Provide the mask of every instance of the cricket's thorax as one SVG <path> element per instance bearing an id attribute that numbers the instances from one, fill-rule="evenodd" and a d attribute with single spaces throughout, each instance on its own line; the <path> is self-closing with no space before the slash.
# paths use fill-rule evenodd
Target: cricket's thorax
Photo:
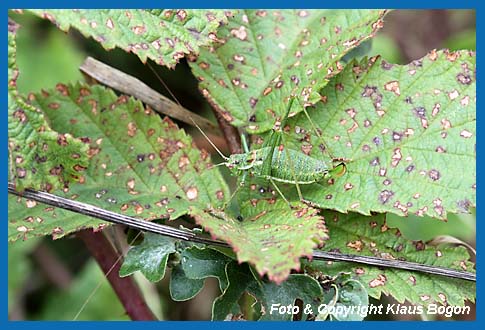
<path id="1" fill-rule="evenodd" d="M 234 175 L 241 175 L 244 171 L 257 177 L 270 178 L 276 181 L 294 184 L 309 184 L 321 181 L 325 178 L 328 173 L 328 167 L 324 161 L 313 158 L 295 150 L 266 147 L 246 153 L 231 155 L 226 163 L 228 167 Z M 269 172 L 263 169 L 264 160 L 268 159 L 270 151 L 273 151 Z"/>

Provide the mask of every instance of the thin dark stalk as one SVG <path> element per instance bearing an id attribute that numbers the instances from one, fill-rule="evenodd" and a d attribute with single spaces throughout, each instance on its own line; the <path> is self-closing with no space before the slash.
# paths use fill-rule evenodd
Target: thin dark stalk
<path id="1" fill-rule="evenodd" d="M 71 200 L 47 193 L 28 189 L 22 192 L 16 191 L 13 183 L 9 182 L 8 187 L 9 193 L 49 205 L 61 208 L 81 214 L 86 215 L 113 223 L 122 224 L 140 230 L 158 234 L 178 239 L 210 245 L 215 245 L 225 247 L 230 247 L 227 243 L 195 235 L 194 233 L 159 224 L 146 221 L 115 213 L 92 205 Z M 426 265 L 417 263 L 399 260 L 391 260 L 368 256 L 363 256 L 320 251 L 321 250 L 313 251 L 313 260 L 343 261 L 382 267 L 406 270 L 438 275 L 472 281 L 476 281 L 476 274 L 469 272 L 446 268 Z"/>
<path id="2" fill-rule="evenodd" d="M 229 124 L 226 120 L 216 109 L 217 108 L 212 107 L 214 114 L 226 140 L 231 154 L 237 154 L 242 153 L 240 137 L 237 128 Z"/>

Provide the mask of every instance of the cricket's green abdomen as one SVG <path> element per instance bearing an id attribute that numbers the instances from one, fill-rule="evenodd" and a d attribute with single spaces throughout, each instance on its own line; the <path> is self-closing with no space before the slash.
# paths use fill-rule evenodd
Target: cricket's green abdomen
<path id="1" fill-rule="evenodd" d="M 325 162 L 311 157 L 297 151 L 285 148 L 281 151 L 276 148 L 273 153 L 272 166 L 271 165 L 272 171 L 271 175 L 274 180 L 283 182 L 303 184 L 311 184 L 322 180 L 328 172 L 328 168 Z"/>
<path id="2" fill-rule="evenodd" d="M 313 158 L 295 150 L 272 148 L 267 147 L 254 151 L 254 155 L 256 161 L 250 171 L 254 176 L 267 178 L 270 177 L 276 181 L 294 184 L 311 184 L 323 180 L 328 172 L 328 167 L 324 161 Z M 270 156 L 269 153 L 273 149 L 273 155 L 271 163 L 271 173 L 267 174 L 262 171 L 262 163 L 258 160 L 263 160 Z"/>

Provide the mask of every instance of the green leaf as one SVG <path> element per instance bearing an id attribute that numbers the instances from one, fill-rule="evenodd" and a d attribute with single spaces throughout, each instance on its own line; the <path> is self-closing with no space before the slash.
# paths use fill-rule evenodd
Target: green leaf
<path id="1" fill-rule="evenodd" d="M 382 25 L 382 19 L 386 12 L 382 10 L 246 10 L 238 13 L 224 26 L 219 29 L 217 35 L 223 43 L 210 48 L 203 48 L 197 61 L 191 64 L 192 70 L 200 81 L 200 88 L 203 93 L 225 118 L 235 126 L 247 126 L 255 132 L 263 132 L 273 127 L 277 117 L 283 115 L 286 107 L 285 101 L 291 94 L 303 96 L 302 102 L 312 104 L 319 100 L 318 90 L 327 84 L 328 79 L 342 70 L 343 66 L 339 61 L 345 54 L 365 40 L 373 36 Z"/>
<path id="2" fill-rule="evenodd" d="M 208 277 L 215 277 L 219 280 L 219 284 L 221 291 L 224 291 L 228 284 L 226 274 L 225 268 L 228 263 L 232 261 L 232 259 L 217 251 L 210 248 L 201 249 L 195 246 L 183 250 L 181 254 L 181 266 L 187 278 L 192 279 L 204 279 Z"/>
<path id="3" fill-rule="evenodd" d="M 140 244 L 130 248 L 120 269 L 119 274 L 122 277 L 128 276 L 139 270 L 150 282 L 158 282 L 164 277 L 167 263 L 170 254 L 176 251 L 174 240 L 157 234 L 146 233 L 143 242 Z"/>
<path id="4" fill-rule="evenodd" d="M 343 212 L 352 211 L 368 215 L 372 212 L 389 212 L 405 216 L 409 214 L 445 219 L 448 213 L 466 212 L 470 206 L 476 205 L 476 168 L 475 161 L 476 127 L 475 55 L 470 52 L 433 51 L 427 56 L 408 65 L 392 65 L 379 58 L 373 58 L 349 65 L 321 91 L 322 101 L 307 111 L 323 137 L 318 137 L 305 115 L 290 119 L 286 128 L 290 136 L 285 136 L 288 147 L 304 152 L 313 157 L 328 160 L 329 156 L 344 159 L 348 173 L 326 183 L 303 186 L 302 190 L 304 199 L 317 207 L 330 208 Z"/>
<path id="5" fill-rule="evenodd" d="M 465 248 L 442 245 L 437 247 L 427 245 L 420 241 L 411 241 L 404 238 L 397 229 L 390 229 L 387 225 L 383 215 L 366 217 L 353 213 L 346 215 L 328 211 L 324 213 L 331 239 L 326 242 L 325 250 L 350 254 L 365 255 L 396 260 L 404 260 L 429 265 L 469 271 L 474 271 L 473 265 L 469 260 L 469 254 Z M 475 300 L 475 283 L 446 277 L 421 273 L 388 268 L 380 268 L 360 265 L 344 262 L 328 262 L 314 261 L 307 264 L 306 268 L 320 271 L 331 276 L 344 272 L 352 271 L 358 281 L 364 284 L 370 296 L 379 299 L 382 293 L 390 295 L 401 303 L 407 300 L 413 304 L 428 305 L 436 302 L 451 305 L 463 305 L 465 300 Z"/>
<path id="6" fill-rule="evenodd" d="M 339 321 L 361 321 L 365 318 L 366 314 L 362 313 L 362 311 L 369 303 L 368 295 L 366 289 L 360 282 L 355 280 L 349 279 L 343 283 L 339 289 L 339 296 L 338 300 L 336 304 L 336 311 L 343 310 L 349 312 L 339 313 L 333 313 L 332 318 Z"/>
<path id="7" fill-rule="evenodd" d="M 54 192 L 61 196 L 74 199 L 116 212 L 149 220 L 158 218 L 167 219 L 175 219 L 187 213 L 189 206 L 204 208 L 208 206 L 221 207 L 230 193 L 217 168 L 213 168 L 208 152 L 200 151 L 194 147 L 191 137 L 187 135 L 168 119 L 161 120 L 159 116 L 150 109 L 145 109 L 141 103 L 125 96 L 116 96 L 111 90 L 98 86 L 88 86 L 84 84 L 65 85 L 59 84 L 55 90 L 50 90 L 31 96 L 31 103 L 44 111 L 53 128 L 62 133 L 69 132 L 89 144 L 90 165 L 77 185 L 72 185 L 67 189 Z M 9 197 L 9 241 L 41 235 L 53 234 L 58 238 L 81 228 L 89 227 L 98 228 L 103 223 L 85 216 L 77 215 L 67 211 L 39 205 L 21 198 Z"/>
<path id="8" fill-rule="evenodd" d="M 170 281 L 170 287 L 169 287 L 171 298 L 176 301 L 185 301 L 193 298 L 202 290 L 204 283 L 204 279 L 196 279 L 188 278 L 180 265 L 173 268 L 172 269 Z"/>
<path id="9" fill-rule="evenodd" d="M 288 279 L 280 285 L 276 285 L 275 283 L 263 283 L 260 289 L 261 291 L 260 295 L 257 295 L 257 291 L 255 292 L 257 299 L 260 299 L 265 307 L 265 314 L 262 315 L 261 320 L 291 320 L 293 315 L 274 313 L 276 312 L 271 313 L 271 307 L 275 305 L 287 306 L 290 305 L 294 306 L 296 299 L 300 299 L 305 308 L 308 304 L 312 306 L 312 310 L 315 311 L 318 300 L 322 298 L 323 292 L 319 283 L 313 278 L 307 275 L 301 274 L 293 274 L 288 277 Z"/>
<path id="10" fill-rule="evenodd" d="M 18 32 L 16 40 L 17 42 L 17 61 L 19 69 L 22 73 L 17 81 L 19 93 L 25 95 L 33 91 L 40 91 L 54 86 L 59 82 L 73 82 L 84 79 L 79 67 L 83 62 L 86 56 L 77 40 L 69 35 L 55 28 L 46 29 L 39 32 L 39 21 L 36 16 L 23 14 L 25 15 L 15 15 L 16 18 L 23 18 L 24 23 L 20 23 L 22 27 Z M 42 40 L 39 40 L 39 33 L 46 34 L 42 36 Z"/>
<path id="11" fill-rule="evenodd" d="M 323 297 L 323 293 L 322 288 L 318 282 L 310 276 L 299 274 L 291 274 L 288 279 L 279 285 L 272 282 L 262 281 L 255 278 L 249 267 L 245 264 L 239 266 L 234 262 L 227 264 L 226 268 L 229 285 L 222 295 L 215 300 L 213 306 L 213 320 L 224 320 L 228 314 L 233 313 L 239 309 L 238 302 L 244 292 L 250 293 L 262 305 L 262 315 L 261 320 L 291 320 L 293 315 L 285 314 L 280 314 L 274 310 L 272 312 L 272 305 L 277 308 L 280 306 L 295 305 L 296 298 L 303 302 L 303 306 L 310 304 L 315 311 L 317 300 Z"/>
<path id="12" fill-rule="evenodd" d="M 228 214 L 214 209 L 203 211 L 199 209 L 191 209 L 191 213 L 195 218 L 196 222 L 215 237 L 226 241 L 234 250 L 240 263 L 247 261 L 254 265 L 260 276 L 267 274 L 270 280 L 280 283 L 287 278 L 291 270 L 300 268 L 300 256 L 311 256 L 313 249 L 327 238 L 325 226 L 322 218 L 317 214 L 317 210 L 301 204 L 291 209 L 283 200 L 268 200 L 262 199 L 251 201 L 241 207 L 242 221 L 237 220 Z"/>
<path id="13" fill-rule="evenodd" d="M 238 302 L 244 292 L 251 286 L 256 285 L 256 280 L 249 268 L 248 264 L 237 265 L 236 261 L 226 264 L 226 273 L 229 284 L 228 285 L 221 295 L 214 300 L 212 310 L 212 320 L 224 320 L 228 314 L 239 312 L 240 308 Z"/>
<path id="14" fill-rule="evenodd" d="M 324 291 L 324 295 L 323 302 L 314 313 L 316 316 L 315 321 L 323 321 L 327 319 L 341 321 L 362 321 L 367 315 L 367 307 L 369 303 L 368 295 L 364 286 L 359 282 L 351 278 L 351 274 L 347 272 L 343 272 L 333 277 L 319 275 L 319 279 Z"/>
<path id="15" fill-rule="evenodd" d="M 17 24 L 10 19 L 8 29 L 8 136 L 9 180 L 14 182 L 17 190 L 21 191 L 27 188 L 31 188 L 48 191 L 69 186 L 69 183 L 79 180 L 83 171 L 88 165 L 87 151 L 88 147 L 81 141 L 68 134 L 59 133 L 52 129 L 41 110 L 29 104 L 17 93 L 17 80 L 19 73 L 16 62 L 16 47 L 15 34 L 18 28 Z"/>
<path id="16" fill-rule="evenodd" d="M 128 52 L 134 52 L 144 63 L 148 58 L 159 64 L 173 68 L 179 60 L 188 54 L 198 54 L 200 46 L 211 44 L 215 38 L 215 33 L 218 27 L 227 20 L 226 13 L 221 10 L 132 10 L 128 9 L 66 10 L 47 9 L 49 10 L 30 10 L 35 14 L 51 21 L 63 31 L 67 31 L 72 27 L 78 29 L 85 37 L 91 37 L 108 50 L 118 47 Z"/>
<path id="17" fill-rule="evenodd" d="M 222 253 L 210 248 L 205 248 L 201 249 L 195 246 L 192 246 L 181 251 L 181 261 L 179 265 L 172 270 L 170 285 L 170 291 L 172 299 L 179 301 L 187 300 L 192 298 L 199 293 L 203 286 L 205 278 L 210 277 L 216 277 L 219 281 L 219 287 L 222 292 L 228 287 L 228 280 L 226 274 L 226 265 L 233 260 Z"/>

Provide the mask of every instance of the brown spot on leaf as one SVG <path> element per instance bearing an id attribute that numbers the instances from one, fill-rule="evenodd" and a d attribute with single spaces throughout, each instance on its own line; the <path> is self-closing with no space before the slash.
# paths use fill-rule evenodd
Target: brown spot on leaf
<path id="1" fill-rule="evenodd" d="M 54 228 L 53 228 L 51 233 L 54 239 L 58 238 L 58 237 L 64 233 L 63 229 L 60 227 L 56 227 Z"/>
<path id="2" fill-rule="evenodd" d="M 428 58 L 432 61 L 435 61 L 437 59 L 438 55 L 436 49 L 434 49 L 428 54 Z"/>
<path id="3" fill-rule="evenodd" d="M 417 251 L 420 251 L 425 250 L 426 246 L 423 241 L 416 241 L 414 244 Z"/>
<path id="4" fill-rule="evenodd" d="M 454 90 L 448 93 L 448 98 L 449 96 L 450 100 L 454 100 L 455 99 L 459 96 L 459 92 L 456 90 Z"/>
<path id="5" fill-rule="evenodd" d="M 460 132 L 460 136 L 464 138 L 469 138 L 473 136 L 473 134 L 467 130 L 463 130 Z"/>
<path id="6" fill-rule="evenodd" d="M 440 179 L 440 175 L 441 176 L 439 171 L 435 169 L 433 169 L 429 171 L 428 176 L 434 181 L 436 181 Z"/>
<path id="7" fill-rule="evenodd" d="M 244 26 L 240 26 L 239 29 L 231 29 L 230 33 L 235 37 L 243 41 L 247 39 L 248 34 L 245 27 Z"/>
<path id="8" fill-rule="evenodd" d="M 179 169 L 183 169 L 185 167 L 190 164 L 190 162 L 189 158 L 185 155 L 184 155 L 179 158 L 179 160 L 178 165 Z"/>
<path id="9" fill-rule="evenodd" d="M 128 130 L 127 131 L 128 136 L 132 137 L 135 136 L 136 132 L 137 132 L 137 128 L 135 123 L 133 122 L 129 122 L 127 126 Z"/>
<path id="10" fill-rule="evenodd" d="M 424 119 L 426 115 L 426 111 L 424 107 L 416 107 L 412 110 L 414 114 L 414 115 L 421 119 Z"/>
<path id="11" fill-rule="evenodd" d="M 383 286 L 386 284 L 387 280 L 386 276 L 382 274 L 379 274 L 377 277 L 369 282 L 369 287 L 374 288 L 379 286 Z"/>
<path id="12" fill-rule="evenodd" d="M 400 96 L 399 82 L 397 81 L 390 81 L 384 85 L 385 90 L 393 92 L 395 95 Z"/>
<path id="13" fill-rule="evenodd" d="M 353 241 L 346 244 L 347 247 L 354 249 L 359 252 L 362 251 L 363 246 L 363 242 L 360 240 L 356 240 L 358 241 Z"/>
<path id="14" fill-rule="evenodd" d="M 16 170 L 17 174 L 17 177 L 21 179 L 26 177 L 27 171 L 23 168 L 18 167 Z"/>
<path id="15" fill-rule="evenodd" d="M 186 195 L 188 199 L 189 200 L 195 200 L 198 196 L 198 189 L 195 187 L 191 187 L 186 191 Z"/>
<path id="16" fill-rule="evenodd" d="M 129 190 L 133 190 L 135 186 L 135 179 L 132 178 L 128 180 L 126 186 L 127 184 L 127 186 Z"/>
<path id="17" fill-rule="evenodd" d="M 458 82 L 464 85 L 470 85 L 472 81 L 470 75 L 465 75 L 467 74 L 459 73 L 456 78 Z"/>
<path id="18" fill-rule="evenodd" d="M 385 204 L 394 196 L 394 192 L 393 192 L 389 190 L 383 190 L 379 195 L 379 197 L 378 198 L 381 204 Z"/>
<path id="19" fill-rule="evenodd" d="M 347 191 L 352 189 L 353 187 L 353 185 L 352 184 L 348 182 L 348 184 L 347 182 L 344 186 L 344 189 Z"/>
<path id="20" fill-rule="evenodd" d="M 391 165 L 392 167 L 396 167 L 398 165 L 402 158 L 401 149 L 399 148 L 395 148 L 392 157 Z"/>
<path id="21" fill-rule="evenodd" d="M 142 34 L 146 32 L 146 27 L 142 25 L 137 25 L 139 26 L 135 26 L 130 29 L 134 32 L 134 33 L 138 35 Z"/>
<path id="22" fill-rule="evenodd" d="M 309 144 L 303 144 L 301 147 L 302 152 L 306 155 L 310 155 L 311 151 L 313 147 L 313 145 Z"/>

